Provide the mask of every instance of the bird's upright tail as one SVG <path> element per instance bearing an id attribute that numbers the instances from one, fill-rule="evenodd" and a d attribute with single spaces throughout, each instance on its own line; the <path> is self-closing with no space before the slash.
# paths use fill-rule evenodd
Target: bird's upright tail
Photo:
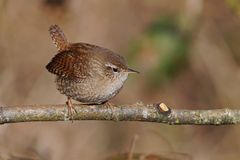
<path id="1" fill-rule="evenodd" d="M 66 38 L 63 32 L 58 25 L 51 25 L 49 28 L 49 32 L 53 42 L 58 50 L 59 52 L 68 50 L 69 46 L 69 43 Z"/>

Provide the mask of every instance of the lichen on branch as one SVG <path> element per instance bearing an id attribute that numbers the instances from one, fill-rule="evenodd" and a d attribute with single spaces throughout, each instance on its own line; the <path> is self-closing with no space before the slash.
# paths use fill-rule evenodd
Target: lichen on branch
<path id="1" fill-rule="evenodd" d="M 221 125 L 240 124 L 240 109 L 217 109 L 201 110 L 179 109 L 170 108 L 165 105 L 156 103 L 157 104 L 153 104 L 136 103 L 131 105 L 114 105 L 111 107 L 104 105 L 90 105 L 74 104 L 74 109 L 75 107 L 77 113 L 73 117 L 74 120 L 96 120 L 119 121 L 137 121 L 152 122 L 168 124 L 173 125 Z M 36 105 L 2 106 L 0 108 L 0 124 L 11 123 L 25 122 L 40 121 L 66 121 L 70 120 L 68 115 L 67 106 L 63 104 L 61 105 Z"/>

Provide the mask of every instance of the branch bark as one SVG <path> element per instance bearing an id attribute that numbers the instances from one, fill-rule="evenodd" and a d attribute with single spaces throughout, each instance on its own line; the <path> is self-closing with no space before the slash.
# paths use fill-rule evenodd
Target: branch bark
<path id="1" fill-rule="evenodd" d="M 104 105 L 88 105 L 74 104 L 74 108 L 75 108 L 77 112 L 72 119 L 77 120 L 88 120 L 129 121 L 140 121 L 162 123 L 173 125 L 221 125 L 240 124 L 240 109 L 224 109 L 202 110 L 173 109 L 169 110 L 166 112 L 159 109 L 160 104 L 149 104 L 137 103 L 132 105 L 115 105 L 111 107 L 108 107 Z M 0 124 L 11 123 L 23 122 L 42 121 L 69 121 L 67 107 L 66 105 L 24 105 L 22 106 L 12 106 L 0 107 Z"/>

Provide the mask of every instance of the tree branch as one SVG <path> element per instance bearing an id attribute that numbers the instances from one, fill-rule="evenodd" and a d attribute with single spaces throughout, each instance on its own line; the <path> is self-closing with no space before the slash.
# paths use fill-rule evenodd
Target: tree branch
<path id="1" fill-rule="evenodd" d="M 219 125 L 240 124 L 240 109 L 224 109 L 202 110 L 173 109 L 165 108 L 161 108 L 161 105 L 157 104 L 149 104 L 137 103 L 132 105 L 115 105 L 111 107 L 108 107 L 104 105 L 88 105 L 74 104 L 74 108 L 75 108 L 77 112 L 74 116 L 74 120 L 102 120 L 125 121 L 138 121 L 153 122 L 178 125 Z M 0 107 L 0 124 L 21 122 L 42 121 L 64 121 L 69 120 L 67 112 L 68 113 L 66 105 L 25 105 L 21 106 L 5 107 Z"/>

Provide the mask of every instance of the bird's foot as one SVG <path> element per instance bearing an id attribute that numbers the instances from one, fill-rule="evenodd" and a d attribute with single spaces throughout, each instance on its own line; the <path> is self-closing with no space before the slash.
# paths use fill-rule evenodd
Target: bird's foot
<path id="1" fill-rule="evenodd" d="M 68 115 L 71 119 L 73 124 L 73 117 L 74 111 L 76 115 L 77 111 L 76 110 L 73 106 L 73 102 L 72 104 L 71 98 L 68 97 L 66 104 L 67 104 L 68 110 Z"/>
<path id="2" fill-rule="evenodd" d="M 112 103 L 110 102 L 106 102 L 104 103 L 107 108 L 111 109 L 112 116 L 115 121 L 118 121 L 118 118 L 114 110 L 114 106 L 116 106 Z"/>

